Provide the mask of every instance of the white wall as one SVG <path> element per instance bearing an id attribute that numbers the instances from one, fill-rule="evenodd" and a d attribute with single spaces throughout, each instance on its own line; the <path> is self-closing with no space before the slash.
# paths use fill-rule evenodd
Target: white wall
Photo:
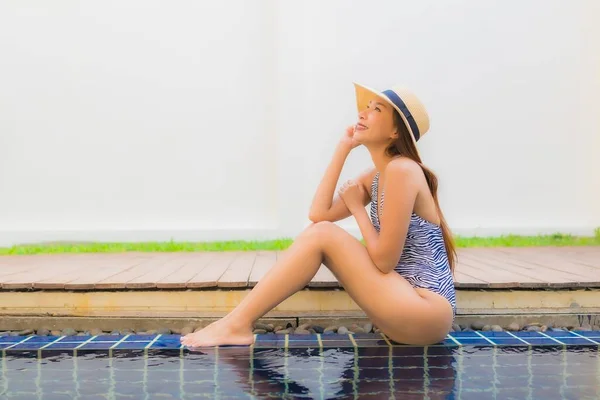
<path id="1" fill-rule="evenodd" d="M 599 4 L 595 1 L 536 0 L 479 3 L 465 0 L 452 2 L 426 1 L 286 1 L 282 0 L 67 2 L 49 3 L 38 0 L 0 3 L 0 245 L 50 240 L 186 240 L 261 239 L 295 235 L 306 223 L 311 198 L 344 127 L 356 121 L 352 80 L 383 89 L 399 83 L 414 89 L 429 109 L 432 129 L 420 143 L 424 161 L 438 173 L 442 205 L 453 230 L 459 234 L 544 233 L 559 231 L 590 235 L 600 224 L 600 129 L 600 53 Z M 361 147 L 352 154 L 340 179 L 346 179 L 367 167 L 371 159 Z M 339 223 L 358 235 L 353 219 Z"/>

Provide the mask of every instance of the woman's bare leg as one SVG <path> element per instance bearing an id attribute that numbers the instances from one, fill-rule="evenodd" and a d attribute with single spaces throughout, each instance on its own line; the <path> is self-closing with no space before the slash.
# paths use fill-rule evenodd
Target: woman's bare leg
<path id="1" fill-rule="evenodd" d="M 443 339 L 452 322 L 451 306 L 440 295 L 417 292 L 407 281 L 395 272 L 384 274 L 373 264 L 365 247 L 355 238 L 333 223 L 322 222 L 312 225 L 301 234 L 283 256 L 236 307 L 227 316 L 199 331 L 181 338 L 185 346 L 210 346 L 228 344 L 252 344 L 252 323 L 290 296 L 307 285 L 323 263 L 329 268 L 355 302 L 380 329 L 394 340 L 417 343 L 429 343 Z"/>
<path id="2" fill-rule="evenodd" d="M 292 294 L 305 287 L 315 275 L 322 262 L 322 253 L 316 243 L 316 235 L 312 234 L 314 225 L 305 230 L 282 255 L 275 265 L 266 273 L 240 303 L 226 316 L 198 332 L 184 336 L 181 342 L 187 346 L 211 346 L 221 344 L 249 344 L 253 343 L 252 326 L 254 322 Z"/>

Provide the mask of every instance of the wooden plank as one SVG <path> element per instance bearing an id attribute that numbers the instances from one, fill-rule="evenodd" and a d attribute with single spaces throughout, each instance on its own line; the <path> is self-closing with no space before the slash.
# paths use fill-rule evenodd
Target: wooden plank
<path id="1" fill-rule="evenodd" d="M 277 261 L 277 252 L 272 251 L 264 252 L 265 251 L 257 253 L 255 262 L 249 277 L 248 284 L 250 287 L 254 287 L 263 276 L 274 266 Z"/>
<path id="2" fill-rule="evenodd" d="M 454 283 L 455 288 L 484 288 L 488 287 L 488 282 L 478 279 L 466 273 L 457 267 L 456 266 L 455 271 Z"/>
<path id="3" fill-rule="evenodd" d="M 30 263 L 32 264 L 28 264 L 24 263 L 23 264 L 3 265 L 0 270 L 0 278 L 7 276 L 25 272 L 37 269 L 36 264 Z"/>
<path id="4" fill-rule="evenodd" d="M 556 249 L 549 249 L 545 251 L 540 251 L 533 248 L 500 249 L 486 253 L 486 256 L 502 257 L 509 260 L 514 264 L 522 264 L 531 266 L 539 273 L 541 268 L 546 272 L 551 273 L 556 272 L 566 279 L 571 279 L 575 281 L 594 281 L 598 279 L 600 271 L 597 268 L 572 262 L 571 258 L 565 252 L 552 251 Z"/>
<path id="5" fill-rule="evenodd" d="M 497 253 L 503 257 L 509 259 L 512 263 L 532 266 L 540 276 L 549 281 L 551 287 L 577 287 L 593 285 L 596 286 L 600 285 L 600 272 L 595 268 L 581 264 L 577 264 L 562 256 L 552 248 L 541 251 L 536 248 L 517 248 L 513 249 L 499 249 L 494 253 L 487 253 L 488 257 L 492 256 Z"/>
<path id="6" fill-rule="evenodd" d="M 564 256 L 568 257 L 575 262 L 600 270 L 600 256 L 593 254 L 583 254 L 579 253 L 569 254 L 565 253 Z"/>
<path id="7" fill-rule="evenodd" d="M 3 289 L 11 290 L 18 289 L 33 289 L 33 282 L 37 280 L 54 276 L 57 272 L 65 270 L 71 265 L 71 270 L 76 268 L 63 259 L 56 258 L 54 263 L 50 260 L 37 258 L 34 265 L 34 263 L 20 265 L 18 269 L 12 269 L 12 273 L 8 273 L 0 277 L 0 283 Z"/>
<path id="8" fill-rule="evenodd" d="M 141 263 L 147 259 L 136 253 L 123 253 L 121 254 L 111 255 L 103 258 L 96 268 L 87 268 L 84 270 L 73 271 L 72 277 L 74 278 L 64 284 L 65 290 L 90 290 L 95 288 L 98 282 L 107 279 L 118 274 L 125 269 L 131 268 Z"/>
<path id="9" fill-rule="evenodd" d="M 208 266 L 201 271 L 189 281 L 188 281 L 186 286 L 189 288 L 203 288 L 216 287 L 219 280 L 239 253 L 233 252 L 221 252 L 215 254 Z"/>
<path id="10" fill-rule="evenodd" d="M 137 253 L 115 254 L 24 255 L 0 257 L 0 286 L 4 289 L 84 289 L 165 288 L 240 287 L 253 286 L 274 266 L 282 252 L 245 252 L 241 253 L 225 252 L 199 253 Z M 600 287 L 600 246 L 582 247 L 491 248 L 469 249 L 459 249 L 459 262 L 456 269 L 455 284 L 456 288 L 479 288 L 542 287 L 546 284 L 552 287 Z M 308 287 L 340 287 L 335 276 L 322 264 Z"/>
<path id="11" fill-rule="evenodd" d="M 28 281 L 32 288 L 37 289 L 64 289 L 64 284 L 73 279 L 73 274 L 90 269 L 97 268 L 106 256 L 105 254 L 66 254 L 64 255 L 55 255 L 46 262 L 37 264 L 38 269 L 28 277 L 23 276 L 23 280 Z"/>
<path id="12" fill-rule="evenodd" d="M 34 271 L 39 268 L 36 266 L 41 262 L 48 258 L 46 257 L 41 257 L 29 258 L 29 256 L 2 256 L 0 259 L 0 288 L 6 277 L 7 277 L 28 272 L 29 271 Z"/>
<path id="13" fill-rule="evenodd" d="M 95 289 L 109 290 L 112 289 L 125 289 L 127 283 L 145 275 L 156 269 L 161 270 L 167 262 L 180 256 L 180 253 L 145 253 L 142 261 L 135 265 L 127 268 L 124 268 L 118 273 L 97 281 L 94 286 Z"/>
<path id="14" fill-rule="evenodd" d="M 524 262 L 536 265 L 540 268 L 543 268 L 543 275 L 545 279 L 551 276 L 559 276 L 564 277 L 564 280 L 571 279 L 574 281 L 573 286 L 600 286 L 600 275 L 595 268 L 571 262 L 570 260 L 562 257 L 556 252 L 542 252 L 534 248 L 506 248 L 498 250 L 508 257 L 519 262 Z M 556 286 L 552 283 L 551 286 Z"/>
<path id="15" fill-rule="evenodd" d="M 490 251 L 477 254 L 477 252 L 462 252 L 461 260 L 470 265 L 481 266 L 505 277 L 519 282 L 519 287 L 539 288 L 548 287 L 550 282 L 558 284 L 565 284 L 567 276 L 555 276 L 551 275 L 543 278 L 541 276 L 534 266 L 530 266 L 519 264 L 513 264 L 510 260 L 505 257 L 494 257 Z M 575 280 L 571 280 L 570 283 L 575 283 Z"/>
<path id="16" fill-rule="evenodd" d="M 166 258 L 161 261 L 158 267 L 156 265 L 145 273 L 137 277 L 132 279 L 125 283 L 125 288 L 136 289 L 157 288 L 157 282 L 183 267 L 183 253 L 172 253 L 170 257 Z"/>
<path id="17" fill-rule="evenodd" d="M 255 252 L 243 252 L 238 254 L 218 280 L 217 285 L 219 287 L 223 287 L 227 288 L 234 287 L 247 287 L 248 285 L 249 278 L 257 256 Z"/>
<path id="18" fill-rule="evenodd" d="M 181 268 L 175 271 L 158 281 L 156 285 L 157 288 L 166 288 L 170 289 L 177 288 L 186 288 L 189 281 L 192 281 L 194 277 L 198 275 L 202 270 L 210 265 L 211 261 L 215 259 L 215 253 L 211 252 L 195 252 L 191 253 L 186 253 L 181 256 L 180 260 L 183 264 Z"/>
<path id="19" fill-rule="evenodd" d="M 572 246 L 574 247 L 557 247 L 552 249 L 553 252 L 558 253 L 562 256 L 567 258 L 574 262 L 598 269 L 600 269 L 600 246 L 593 247 L 583 246 L 578 247 Z"/>
<path id="20" fill-rule="evenodd" d="M 4 256 L 0 256 L 0 275 L 4 274 L 4 271 L 25 266 L 30 266 L 34 260 L 44 258 L 39 256 L 35 257 L 32 255 L 29 256 L 25 255 L 18 255 L 20 256 L 12 255 L 6 255 Z"/>
<path id="21" fill-rule="evenodd" d="M 522 277 L 515 274 L 496 270 L 491 266 L 477 262 L 469 261 L 462 258 L 457 267 L 457 269 L 475 278 L 488 283 L 487 288 L 516 288 L 520 287 Z M 529 283 L 534 280 L 529 279 Z"/>

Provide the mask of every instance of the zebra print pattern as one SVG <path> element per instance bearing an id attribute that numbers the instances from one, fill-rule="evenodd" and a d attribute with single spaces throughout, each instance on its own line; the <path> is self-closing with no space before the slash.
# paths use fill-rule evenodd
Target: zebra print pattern
<path id="1" fill-rule="evenodd" d="M 414 287 L 425 288 L 441 295 L 449 301 L 452 307 L 454 317 L 456 313 L 456 297 L 453 278 L 450 268 L 441 230 L 439 226 L 424 219 L 413 212 L 411 218 L 405 243 L 400 260 L 394 269 Z M 373 181 L 371 189 L 371 205 L 370 212 L 371 220 L 376 230 L 380 233 L 380 216 L 377 212 L 379 199 L 378 195 L 379 173 L 377 173 Z M 381 193 L 381 206 L 378 212 L 382 214 L 385 193 Z"/>

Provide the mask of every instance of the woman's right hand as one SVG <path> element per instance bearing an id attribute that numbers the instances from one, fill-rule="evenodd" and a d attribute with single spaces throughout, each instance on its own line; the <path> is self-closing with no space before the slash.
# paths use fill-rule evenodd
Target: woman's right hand
<path id="1" fill-rule="evenodd" d="M 344 147 L 349 151 L 359 146 L 360 144 L 359 142 L 354 139 L 355 127 L 355 125 L 354 125 L 347 127 L 345 132 L 340 141 L 340 145 Z"/>

